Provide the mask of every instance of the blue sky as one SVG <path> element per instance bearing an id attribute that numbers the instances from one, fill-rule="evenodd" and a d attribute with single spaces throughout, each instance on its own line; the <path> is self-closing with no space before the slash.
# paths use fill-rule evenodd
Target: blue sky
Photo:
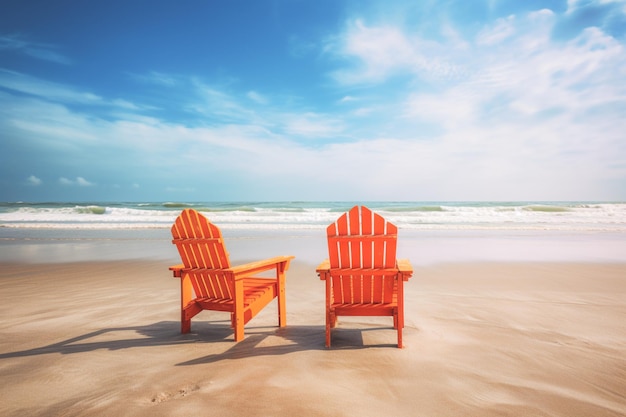
<path id="1" fill-rule="evenodd" d="M 4 0 L 0 18 L 0 201 L 77 201 L 440 200 L 626 200 L 626 0 L 564 1 L 477 0 L 417 1 L 274 0 L 152 1 Z"/>

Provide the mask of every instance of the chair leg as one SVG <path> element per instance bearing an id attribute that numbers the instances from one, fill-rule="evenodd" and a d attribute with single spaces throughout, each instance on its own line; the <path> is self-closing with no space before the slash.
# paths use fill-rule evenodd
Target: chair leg
<path id="1" fill-rule="evenodd" d="M 285 287 L 286 279 L 284 265 L 280 267 L 277 266 L 277 289 L 278 313 L 279 327 L 286 327 L 286 300 Z"/>
<path id="2" fill-rule="evenodd" d="M 181 287 L 181 333 L 184 334 L 191 332 L 191 317 L 197 313 L 197 311 L 192 313 L 191 310 L 192 304 L 189 303 L 192 301 L 193 295 L 193 291 L 192 287 L 189 277 L 185 275 L 181 277 L 180 285 Z"/>
<path id="3" fill-rule="evenodd" d="M 399 310 L 395 316 L 394 314 L 394 323 L 395 323 L 398 334 L 398 348 L 403 348 L 402 334 L 404 326 L 404 318 L 403 311 Z"/>
<path id="4" fill-rule="evenodd" d="M 243 317 L 239 317 L 239 315 L 235 313 L 233 316 L 234 338 L 236 342 L 242 340 L 244 337 L 244 322 Z"/>
<path id="5" fill-rule="evenodd" d="M 325 346 L 326 348 L 330 348 L 331 344 L 331 325 L 332 320 L 331 315 L 329 311 L 328 310 L 326 316 L 325 337 Z"/>
<path id="6" fill-rule="evenodd" d="M 181 313 L 181 333 L 184 334 L 189 333 L 191 330 L 191 320 L 189 319 L 185 319 L 185 313 L 183 310 Z"/>
<path id="7" fill-rule="evenodd" d="M 284 290 L 278 293 L 278 323 L 279 327 L 285 327 L 286 325 L 286 306 Z"/>
<path id="8" fill-rule="evenodd" d="M 244 280 L 234 280 L 234 294 L 233 300 L 234 306 L 234 310 L 232 313 L 232 319 L 234 330 L 234 337 L 236 342 L 242 340 L 244 336 L 245 315 L 244 304 Z"/>

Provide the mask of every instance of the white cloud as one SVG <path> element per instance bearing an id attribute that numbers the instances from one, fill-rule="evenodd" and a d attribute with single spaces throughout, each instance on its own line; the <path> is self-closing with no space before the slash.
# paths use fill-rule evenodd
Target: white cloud
<path id="1" fill-rule="evenodd" d="M 352 96 L 347 95 L 347 96 L 342 97 L 339 101 L 339 103 L 347 103 L 351 102 L 358 101 L 358 99 Z"/>
<path id="2" fill-rule="evenodd" d="M 391 25 L 368 26 L 360 20 L 356 20 L 349 25 L 346 30 L 328 49 L 349 62 L 353 62 L 353 67 L 334 71 L 332 75 L 340 84 L 379 83 L 394 75 L 405 73 L 419 75 L 427 78 L 440 79 L 456 78 L 465 70 L 451 62 L 445 49 L 440 43 L 415 36 L 404 31 L 399 27 Z M 465 49 L 465 45 L 459 42 L 454 42 L 454 48 Z"/>
<path id="3" fill-rule="evenodd" d="M 77 177 L 76 180 L 76 184 L 82 187 L 87 187 L 96 185 L 88 181 L 82 177 Z"/>
<path id="4" fill-rule="evenodd" d="M 32 186 L 39 186 L 43 184 L 43 181 L 39 178 L 33 175 L 32 175 L 27 178 L 27 184 L 31 185 Z"/>
<path id="5" fill-rule="evenodd" d="M 448 128 L 466 124 L 484 125 L 491 115 L 500 117 L 488 123 L 507 123 L 514 129 L 519 118 L 537 115 L 548 111 L 566 113 L 576 117 L 582 116 L 599 106 L 610 106 L 625 100 L 626 94 L 624 84 L 626 59 L 623 45 L 595 28 L 586 29 L 581 35 L 571 41 L 560 44 L 553 43 L 550 38 L 550 29 L 553 23 L 552 13 L 529 14 L 527 20 L 509 19 L 507 24 L 515 26 L 508 29 L 525 35 L 510 39 L 501 39 L 497 42 L 485 42 L 481 33 L 476 40 L 475 56 L 463 64 L 472 69 L 466 78 L 441 87 L 435 93 L 411 92 L 406 102 L 406 115 L 421 118 Z M 494 26 L 496 33 L 501 23 L 496 22 Z"/>
<path id="6" fill-rule="evenodd" d="M 475 122 L 478 114 L 481 97 L 473 91 L 463 87 L 457 87 L 438 94 L 423 94 L 415 93 L 408 97 L 405 106 L 405 117 L 417 119 L 429 123 L 434 123 L 447 129 L 461 128 Z"/>
<path id="7" fill-rule="evenodd" d="M 90 187 L 96 185 L 93 183 L 88 181 L 84 178 L 79 176 L 72 180 L 65 177 L 60 177 L 58 182 L 62 185 L 67 186 L 69 186 Z"/>
<path id="8" fill-rule="evenodd" d="M 394 27 L 368 27 L 361 21 L 356 21 L 351 27 L 342 47 L 342 53 L 359 58 L 362 62 L 361 73 L 356 77 L 368 80 L 379 81 L 386 77 L 391 72 L 402 67 L 412 67 L 419 58 L 416 54 L 412 44 L 401 31 Z"/>

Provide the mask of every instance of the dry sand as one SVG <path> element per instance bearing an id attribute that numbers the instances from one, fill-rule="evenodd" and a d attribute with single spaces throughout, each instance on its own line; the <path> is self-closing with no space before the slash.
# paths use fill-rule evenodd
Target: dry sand
<path id="1" fill-rule="evenodd" d="M 473 263 L 418 266 L 406 289 L 405 349 L 397 349 L 390 318 L 342 318 L 333 335 L 333 349 L 324 349 L 323 284 L 314 273 L 315 265 L 294 261 L 288 275 L 288 327 L 277 329 L 275 301 L 246 327 L 246 339 L 235 345 L 226 314 L 203 311 L 193 323 L 190 335 L 179 334 L 178 281 L 169 274 L 167 261 L 120 261 L 42 264 L 0 263 L 0 416 L 288 416 L 626 416 L 626 264 L 560 263 Z"/>

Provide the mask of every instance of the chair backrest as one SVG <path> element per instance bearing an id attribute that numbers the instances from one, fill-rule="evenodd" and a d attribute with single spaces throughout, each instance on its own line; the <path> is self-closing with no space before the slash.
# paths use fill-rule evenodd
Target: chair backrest
<path id="1" fill-rule="evenodd" d="M 190 279 L 195 293 L 197 297 L 206 298 L 223 299 L 227 300 L 233 298 L 233 286 L 231 275 L 223 270 L 230 267 L 229 257 L 225 247 L 220 229 L 214 225 L 203 215 L 192 209 L 185 209 L 177 218 L 171 229 L 173 241 L 177 248 Z"/>
<path id="2" fill-rule="evenodd" d="M 177 218 L 171 229 L 172 235 L 174 239 L 173 242 L 177 247 L 183 263 L 186 268 L 222 269 L 230 267 L 229 257 L 225 247 L 221 232 L 219 228 L 211 223 L 207 218 L 195 210 L 191 209 L 185 209 Z"/>
<path id="3" fill-rule="evenodd" d="M 364 206 L 354 206 L 351 210 L 339 217 L 335 222 L 328 226 L 327 231 L 331 277 L 336 301 L 344 303 L 382 303 L 391 302 L 395 285 L 394 278 L 397 273 L 396 266 L 397 227 L 369 209 Z"/>

